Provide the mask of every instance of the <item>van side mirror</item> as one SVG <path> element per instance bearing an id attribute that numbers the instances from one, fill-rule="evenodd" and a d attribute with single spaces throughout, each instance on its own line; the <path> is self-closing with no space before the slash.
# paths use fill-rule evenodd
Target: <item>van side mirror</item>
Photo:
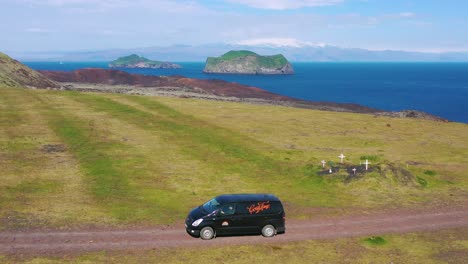
<path id="1" fill-rule="evenodd" d="M 219 209 L 217 209 L 215 210 L 209 214 L 207 215 L 210 216 L 219 216 L 220 215 L 220 211 L 222 210 Z"/>

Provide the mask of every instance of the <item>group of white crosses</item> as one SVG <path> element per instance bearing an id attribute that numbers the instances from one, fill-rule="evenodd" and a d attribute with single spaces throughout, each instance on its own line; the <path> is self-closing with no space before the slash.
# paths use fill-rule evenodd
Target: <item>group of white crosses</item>
<path id="1" fill-rule="evenodd" d="M 343 163 L 343 161 L 346 156 L 342 153 L 337 157 L 340 158 L 340 163 Z M 368 167 L 371 163 L 366 159 L 367 160 L 364 163 L 366 172 L 368 169 Z M 321 162 L 322 164 L 322 166 L 324 169 L 327 162 L 324 160 L 322 160 Z M 357 170 L 358 169 L 354 168 L 352 169 L 352 170 L 355 175 Z M 331 167 L 329 170 L 330 175 L 332 172 L 333 174 L 333 171 Z M 361 161 L 360 164 L 361 165 L 362 165 Z"/>

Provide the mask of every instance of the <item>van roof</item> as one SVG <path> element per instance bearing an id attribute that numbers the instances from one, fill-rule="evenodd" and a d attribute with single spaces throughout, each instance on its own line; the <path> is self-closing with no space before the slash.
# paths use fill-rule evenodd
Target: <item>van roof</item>
<path id="1" fill-rule="evenodd" d="M 256 201 L 280 201 L 277 197 L 272 194 L 224 194 L 226 195 L 221 195 L 216 197 L 217 201 L 222 204 L 231 202 L 235 202 Z"/>

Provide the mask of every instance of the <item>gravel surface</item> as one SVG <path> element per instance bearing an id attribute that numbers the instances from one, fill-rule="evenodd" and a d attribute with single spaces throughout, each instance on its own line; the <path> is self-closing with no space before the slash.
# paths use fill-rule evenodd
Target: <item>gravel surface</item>
<path id="1" fill-rule="evenodd" d="M 0 233 L 0 254 L 23 256 L 55 256 L 86 253 L 90 252 L 138 249 L 172 248 L 177 247 L 199 247 L 233 245 L 269 243 L 279 243 L 317 239 L 330 239 L 392 233 L 403 233 L 421 231 L 431 231 L 449 228 L 468 227 L 468 208 L 443 208 L 416 212 L 408 210 L 389 211 L 370 215 L 354 215 L 303 221 L 296 220 L 286 221 L 286 234 L 277 236 L 273 238 L 264 238 L 260 236 L 250 236 L 218 237 L 212 240 L 208 241 L 190 237 L 185 231 L 183 224 L 170 226 L 139 229 L 115 229 L 111 230 L 99 229 L 64 231 L 54 231 L 4 232 Z"/>

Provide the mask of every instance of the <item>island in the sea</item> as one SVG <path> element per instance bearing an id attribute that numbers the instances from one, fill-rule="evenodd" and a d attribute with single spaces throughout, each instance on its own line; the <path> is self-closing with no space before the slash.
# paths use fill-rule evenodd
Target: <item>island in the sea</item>
<path id="1" fill-rule="evenodd" d="M 284 56 L 280 54 L 269 56 L 261 56 L 251 51 L 243 50 L 237 51 L 230 51 L 219 57 L 208 57 L 203 72 L 208 73 L 217 73 L 240 74 L 259 74 L 268 75 L 273 74 L 277 75 L 286 74 L 295 74 L 292 66 Z"/>
<path id="2" fill-rule="evenodd" d="M 132 55 L 121 57 L 114 61 L 110 62 L 108 66 L 111 68 L 156 68 L 160 69 L 161 68 L 168 68 L 173 69 L 178 68 L 182 68 L 181 65 L 169 62 L 165 62 L 157 61 L 150 60 L 144 57 L 141 57 L 135 54 L 132 54 Z"/>

